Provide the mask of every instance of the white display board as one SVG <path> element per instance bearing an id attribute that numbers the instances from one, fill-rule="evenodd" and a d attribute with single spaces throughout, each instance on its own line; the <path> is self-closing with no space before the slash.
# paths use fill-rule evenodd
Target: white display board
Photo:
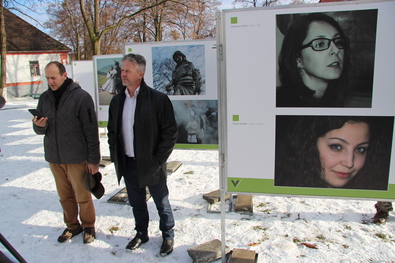
<path id="1" fill-rule="evenodd" d="M 216 40 L 210 39 L 205 40 L 181 41 L 161 42 L 139 43 L 128 44 L 124 46 L 124 54 L 133 53 L 140 54 L 144 56 L 147 62 L 145 77 L 144 78 L 147 85 L 168 95 L 173 104 L 176 119 L 178 127 L 178 136 L 176 148 L 202 149 L 218 149 L 218 100 L 217 77 Z M 188 78 L 193 78 L 188 72 L 192 69 L 195 74 L 199 75 L 200 80 L 199 85 L 195 84 L 195 87 L 199 86 L 200 88 L 193 91 L 187 87 L 180 87 L 182 82 L 189 82 Z M 177 64 L 174 59 L 174 54 L 179 54 L 184 57 L 186 63 Z"/>
<path id="2" fill-rule="evenodd" d="M 97 107 L 96 92 L 95 86 L 94 83 L 93 64 L 92 60 L 87 60 L 85 61 L 72 61 L 71 66 L 71 68 L 72 76 L 70 76 L 74 81 L 79 83 L 80 86 L 90 94 L 94 102 L 95 106 L 95 108 Z"/>
<path id="3" fill-rule="evenodd" d="M 219 53 L 220 99 L 221 126 L 220 146 L 222 174 L 225 178 L 226 191 L 286 195 L 346 197 L 391 200 L 395 199 L 395 166 L 393 128 L 395 109 L 395 92 L 393 79 L 395 55 L 390 46 L 395 40 L 394 19 L 395 1 L 369 2 L 350 1 L 334 3 L 247 9 L 223 10 L 217 24 Z M 319 75 L 319 63 L 308 69 L 308 52 L 322 55 L 327 51 L 313 51 L 311 45 L 313 39 L 320 39 L 314 47 L 318 49 L 329 39 L 329 49 L 336 53 L 338 58 L 325 64 L 326 72 L 335 70 L 344 76 L 347 68 L 348 89 L 337 102 L 342 104 L 303 105 L 298 102 L 298 96 L 291 97 L 290 104 L 279 102 L 281 91 L 294 89 L 283 84 L 288 76 L 279 77 L 279 56 L 284 38 L 292 31 L 289 26 L 295 24 L 299 18 L 311 13 L 322 13 L 333 18 L 344 32 L 340 34 L 337 29 L 327 23 L 318 23 L 303 36 L 299 51 L 289 65 L 295 63 L 299 75 L 307 74 L 311 78 L 328 80 L 339 78 Z M 347 169 L 331 168 L 324 152 L 320 147 L 320 141 L 330 136 L 344 141 L 325 146 L 346 154 L 351 152 L 352 162 Z M 346 141 L 341 134 L 332 135 L 328 130 L 316 138 L 312 147 L 307 149 L 308 142 L 318 135 L 309 135 L 311 127 L 303 129 L 302 122 L 312 124 L 317 121 L 316 126 L 323 127 L 332 120 L 340 121 L 345 118 L 351 119 L 334 130 L 339 133 L 350 127 L 352 135 Z M 344 35 L 349 38 L 349 49 L 343 36 L 340 42 L 336 38 Z M 360 134 L 352 129 L 358 126 L 365 131 Z M 297 179 L 305 177 L 307 182 L 302 183 Z M 299 142 L 301 135 L 305 138 L 306 142 Z M 306 152 L 300 151 L 295 145 L 299 145 Z M 346 56 L 350 64 L 346 69 Z M 324 185 L 315 185 L 318 181 Z"/>

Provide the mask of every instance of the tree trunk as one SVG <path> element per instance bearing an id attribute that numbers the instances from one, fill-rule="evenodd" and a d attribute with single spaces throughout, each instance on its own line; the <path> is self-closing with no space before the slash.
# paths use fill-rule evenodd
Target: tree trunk
<path id="1" fill-rule="evenodd" d="M 92 55 L 101 55 L 101 51 L 100 47 L 101 43 L 101 38 L 93 40 L 92 41 L 92 45 L 93 51 Z"/>
<path id="2" fill-rule="evenodd" d="M 3 4 L 3 0 L 0 0 L 0 40 L 1 50 L 0 54 L 1 58 L 0 64 L 1 63 L 0 77 L 1 75 L 0 86 L 0 96 L 6 97 L 6 46 L 6 39 L 5 24 L 4 11 Z"/>

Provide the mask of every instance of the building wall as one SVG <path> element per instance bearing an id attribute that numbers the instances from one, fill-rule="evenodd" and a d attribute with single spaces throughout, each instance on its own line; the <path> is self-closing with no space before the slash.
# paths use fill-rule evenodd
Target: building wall
<path id="1" fill-rule="evenodd" d="M 33 52 L 22 52 L 20 53 L 11 53 L 7 54 L 6 61 L 7 65 L 6 66 L 7 81 L 6 86 L 6 98 L 11 99 L 25 96 L 29 96 L 32 94 L 40 94 L 47 89 L 43 86 L 45 75 L 44 71 L 46 64 L 52 61 L 59 61 L 66 65 L 69 64 L 68 53 L 50 52 L 45 53 Z M 38 61 L 39 75 L 32 76 L 30 63 L 32 61 Z"/>

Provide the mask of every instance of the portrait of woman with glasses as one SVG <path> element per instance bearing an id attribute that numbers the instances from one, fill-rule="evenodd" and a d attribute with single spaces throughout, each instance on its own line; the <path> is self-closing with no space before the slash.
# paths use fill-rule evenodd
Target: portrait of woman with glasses
<path id="1" fill-rule="evenodd" d="M 281 86 L 277 88 L 277 107 L 343 107 L 348 83 L 348 74 L 350 58 L 350 40 L 335 19 L 330 16 L 323 13 L 310 13 L 299 17 L 289 28 L 285 34 L 278 60 L 279 72 L 279 77 L 281 82 Z"/>

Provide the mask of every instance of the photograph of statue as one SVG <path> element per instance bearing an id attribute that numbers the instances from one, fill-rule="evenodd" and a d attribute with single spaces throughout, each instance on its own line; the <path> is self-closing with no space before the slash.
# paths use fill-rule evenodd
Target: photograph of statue
<path id="1" fill-rule="evenodd" d="M 377 24 L 377 9 L 366 10 L 318 13 L 284 14 L 276 16 L 277 24 L 277 38 L 278 71 L 276 93 L 276 107 L 338 107 L 361 108 L 372 108 L 374 67 Z"/>
<path id="2" fill-rule="evenodd" d="M 154 88 L 168 95 L 203 95 L 206 93 L 205 76 L 205 45 L 187 45 L 183 46 L 152 47 L 153 79 Z"/>

